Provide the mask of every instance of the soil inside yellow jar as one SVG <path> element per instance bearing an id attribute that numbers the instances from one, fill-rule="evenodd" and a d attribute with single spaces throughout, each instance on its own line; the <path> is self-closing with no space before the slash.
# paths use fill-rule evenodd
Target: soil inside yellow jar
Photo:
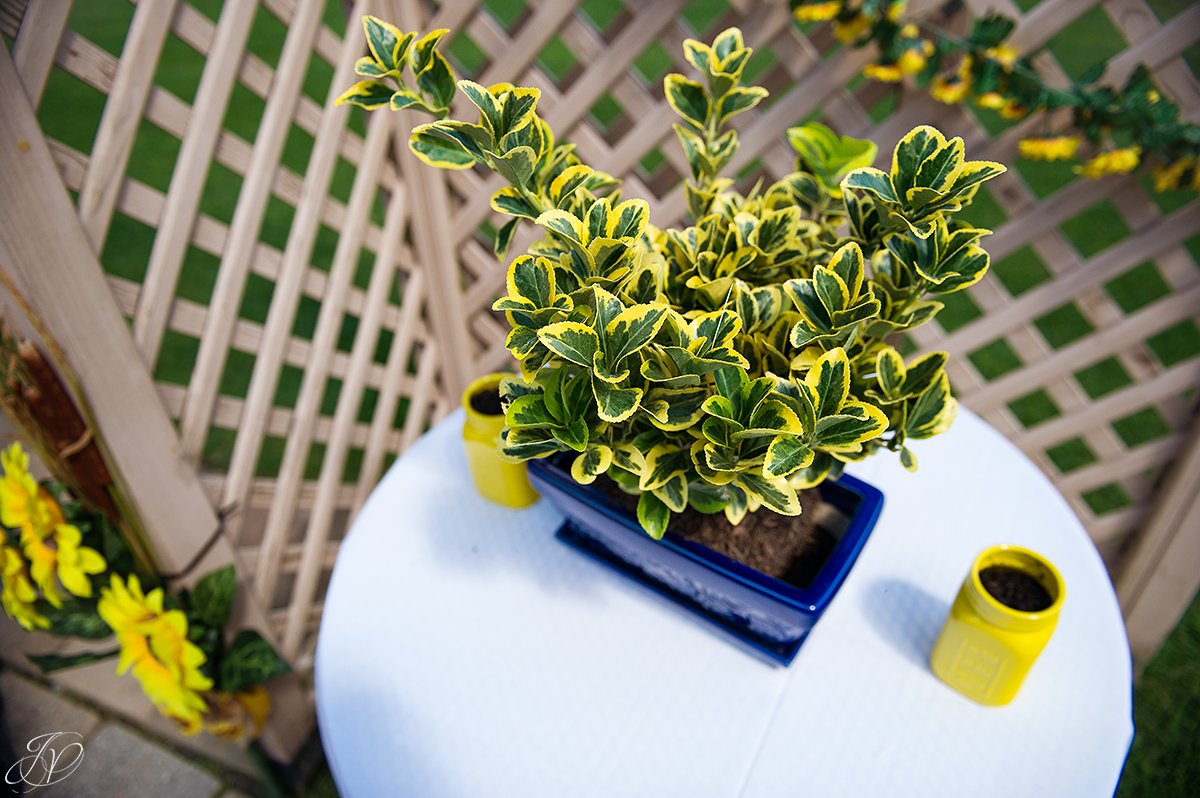
<path id="1" fill-rule="evenodd" d="M 991 596 L 1004 605 L 1021 612 L 1040 612 L 1050 607 L 1053 601 L 1049 593 L 1036 578 L 1018 569 L 998 565 L 984 568 L 979 573 L 980 581 Z"/>

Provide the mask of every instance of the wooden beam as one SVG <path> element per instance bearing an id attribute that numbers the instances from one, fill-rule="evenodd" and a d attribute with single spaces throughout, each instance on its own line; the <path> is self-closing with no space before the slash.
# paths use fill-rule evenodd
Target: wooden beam
<path id="1" fill-rule="evenodd" d="M 9 53 L 1 46 L 0 50 L 0 183 L 10 199 L 0 216 L 0 278 L 18 305 L 31 311 L 41 339 L 92 427 L 98 430 L 102 451 L 122 486 L 162 572 L 173 575 L 191 567 L 188 585 L 210 570 L 238 561 L 232 545 L 218 530 L 219 522 L 194 468 L 181 458 L 179 440 L 105 279 L 104 272 L 71 203 Z M 271 683 L 276 710 L 264 742 L 273 756 L 290 760 L 304 740 L 293 731 L 309 727 L 312 713 L 302 698 L 300 680 L 290 676 Z M 242 567 L 232 625 L 253 627 L 271 641 L 278 639 L 261 607 L 254 599 Z"/>
<path id="2" fill-rule="evenodd" d="M 1200 417 L 1193 423 L 1189 440 L 1180 451 L 1162 487 L 1158 492 L 1150 516 L 1126 558 L 1116 581 L 1117 592 L 1125 618 L 1132 652 L 1136 661 L 1143 664 L 1154 654 L 1185 612 L 1200 589 L 1200 485 Z"/>

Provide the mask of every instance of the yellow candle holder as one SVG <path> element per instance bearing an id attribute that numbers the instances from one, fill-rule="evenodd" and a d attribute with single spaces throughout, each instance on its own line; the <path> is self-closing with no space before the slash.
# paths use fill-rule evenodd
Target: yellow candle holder
<path id="1" fill-rule="evenodd" d="M 1014 698 L 1031 667 L 1047 643 L 1055 627 L 1065 595 L 1065 586 L 1059 571 L 1041 555 L 1018 546 L 1000 545 L 986 549 L 976 559 L 958 594 L 931 654 L 930 662 L 933 672 L 948 685 L 981 704 L 994 706 L 1006 704 Z M 981 575 L 987 568 L 1011 569 L 1030 578 L 1046 593 L 1047 605 L 1036 609 L 1015 609 L 994 596 L 985 585 Z"/>
<path id="2" fill-rule="evenodd" d="M 503 412 L 499 410 L 499 386 L 503 375 L 497 373 L 483 376 L 469 385 L 463 395 L 462 402 L 465 412 L 463 438 L 469 468 L 477 491 L 492 502 L 512 508 L 526 507 L 540 498 L 529 483 L 525 464 L 507 462 L 500 456 L 500 434 L 505 422 Z M 488 407 L 489 397 L 495 397 L 494 407 Z"/>

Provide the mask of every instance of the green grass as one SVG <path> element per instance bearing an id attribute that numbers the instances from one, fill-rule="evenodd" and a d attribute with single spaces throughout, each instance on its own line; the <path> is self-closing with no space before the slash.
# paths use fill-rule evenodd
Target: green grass
<path id="1" fill-rule="evenodd" d="M 1189 798 L 1196 794 L 1196 785 L 1200 784 L 1200 601 L 1195 601 L 1154 659 L 1147 666 L 1134 691 L 1135 739 L 1116 796 L 1120 798 Z"/>

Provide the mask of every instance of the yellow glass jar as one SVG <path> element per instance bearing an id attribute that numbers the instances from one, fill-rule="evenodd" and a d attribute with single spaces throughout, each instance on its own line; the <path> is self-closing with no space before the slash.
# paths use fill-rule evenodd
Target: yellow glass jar
<path id="1" fill-rule="evenodd" d="M 1057 569 L 1042 556 L 1028 549 L 1009 545 L 998 545 L 985 550 L 976 559 L 956 598 L 931 654 L 930 662 L 934 673 L 947 684 L 972 699 L 984 705 L 1002 705 L 1011 701 L 1054 630 L 1065 595 L 1065 586 Z M 1004 604 L 989 592 L 981 578 L 981 572 L 994 567 L 1014 570 L 1032 578 L 1047 594 L 1049 605 L 1036 611 L 1021 611 Z"/>
<path id="2" fill-rule="evenodd" d="M 500 505 L 516 508 L 527 507 L 540 497 L 529 484 L 525 463 L 509 463 L 500 456 L 500 433 L 504 425 L 504 414 L 499 412 L 498 393 L 503 374 L 489 374 L 478 379 L 468 386 L 461 399 L 465 414 L 463 437 L 469 468 L 476 488 L 482 496 Z M 485 404 L 489 395 L 497 398 L 494 408 L 488 408 Z"/>

